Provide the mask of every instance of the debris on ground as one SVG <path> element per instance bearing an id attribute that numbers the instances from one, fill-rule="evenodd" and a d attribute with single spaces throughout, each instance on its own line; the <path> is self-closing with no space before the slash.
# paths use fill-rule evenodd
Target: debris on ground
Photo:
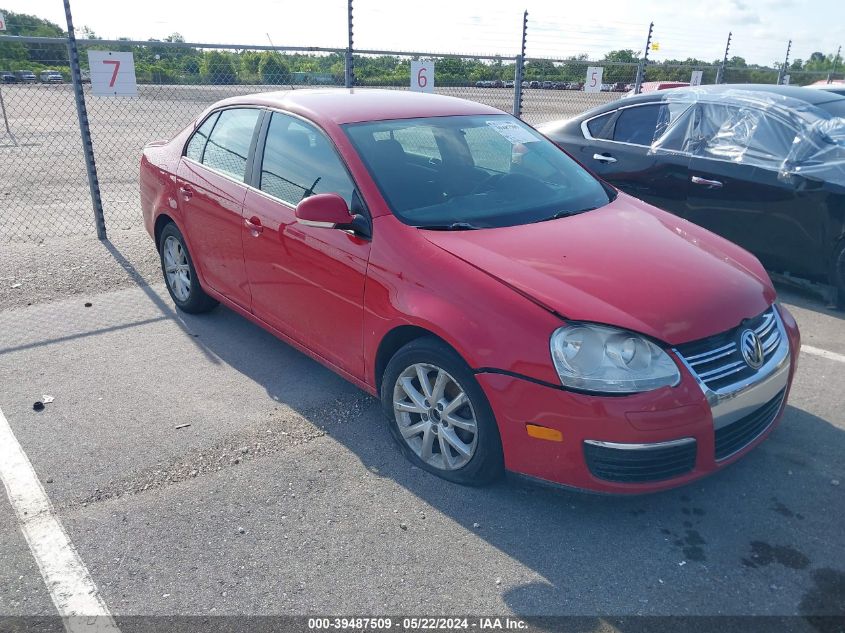
<path id="1" fill-rule="evenodd" d="M 11 286 L 12 289 L 16 289 L 21 287 L 23 285 L 20 283 L 13 283 Z"/>
<path id="2" fill-rule="evenodd" d="M 183 423 L 185 424 L 180 424 L 175 426 L 175 429 L 178 430 L 184 428 L 190 427 L 192 425 L 189 423 Z"/>
<path id="3" fill-rule="evenodd" d="M 85 302 L 84 305 L 84 307 L 88 308 L 92 307 L 93 304 L 90 302 Z"/>
<path id="4" fill-rule="evenodd" d="M 245 534 L 246 532 L 245 528 L 241 527 L 238 527 L 238 533 L 241 534 Z"/>
<path id="5" fill-rule="evenodd" d="M 44 404 L 52 403 L 54 401 L 54 397 L 50 395 L 42 395 L 42 400 Z"/>
<path id="6" fill-rule="evenodd" d="M 34 411 L 40 411 L 44 410 L 45 407 L 43 402 L 41 401 L 35 401 L 32 407 Z"/>
<path id="7" fill-rule="evenodd" d="M 403 523 L 400 523 L 400 527 L 401 529 L 406 531 L 408 528 L 407 524 Z"/>

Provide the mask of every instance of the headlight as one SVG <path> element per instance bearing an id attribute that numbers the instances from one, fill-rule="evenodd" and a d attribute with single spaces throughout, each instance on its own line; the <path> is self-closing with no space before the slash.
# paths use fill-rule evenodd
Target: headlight
<path id="1" fill-rule="evenodd" d="M 676 365 L 666 352 L 650 341 L 637 334 L 612 327 L 588 324 L 574 324 L 559 328 L 552 335 L 550 342 L 552 358 L 561 381 L 564 386 L 592 392 L 615 393 L 632 393 L 652 390 L 666 386 L 675 386 L 680 380 L 680 374 Z"/>

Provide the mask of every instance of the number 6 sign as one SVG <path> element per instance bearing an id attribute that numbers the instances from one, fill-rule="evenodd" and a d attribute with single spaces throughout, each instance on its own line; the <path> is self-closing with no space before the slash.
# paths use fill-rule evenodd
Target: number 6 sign
<path id="1" fill-rule="evenodd" d="M 133 54 L 129 52 L 117 52 L 88 50 L 88 56 L 92 90 L 92 94 L 96 96 L 137 96 L 137 88 Z"/>
<path id="2" fill-rule="evenodd" d="M 411 61 L 411 66 L 410 89 L 413 91 L 426 92 L 434 92 L 434 60 L 426 61 Z"/>

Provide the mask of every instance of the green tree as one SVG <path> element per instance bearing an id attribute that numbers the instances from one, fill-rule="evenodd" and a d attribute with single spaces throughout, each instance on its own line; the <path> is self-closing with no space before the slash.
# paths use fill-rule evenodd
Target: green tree
<path id="1" fill-rule="evenodd" d="M 201 73 L 206 81 L 210 83 L 220 85 L 237 83 L 237 77 L 234 65 L 229 55 L 219 51 L 205 51 L 201 65 Z"/>
<path id="2" fill-rule="evenodd" d="M 638 53 L 631 49 L 612 50 L 604 56 L 604 61 L 624 63 L 637 63 L 639 60 Z"/>
<path id="3" fill-rule="evenodd" d="M 262 84 L 275 85 L 282 84 L 290 82 L 290 71 L 288 66 L 280 54 L 276 52 L 263 52 L 261 56 L 258 68 Z"/>

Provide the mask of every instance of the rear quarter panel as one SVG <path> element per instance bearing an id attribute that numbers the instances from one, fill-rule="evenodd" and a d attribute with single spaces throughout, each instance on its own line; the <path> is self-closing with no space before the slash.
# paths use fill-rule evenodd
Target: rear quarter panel
<path id="1" fill-rule="evenodd" d="M 144 148 L 141 159 L 139 180 L 141 207 L 145 228 L 153 238 L 156 219 L 163 213 L 172 218 L 181 229 L 182 225 L 177 197 L 178 191 L 176 176 L 183 147 L 194 128 L 193 123 L 170 141 L 154 141 Z"/>

